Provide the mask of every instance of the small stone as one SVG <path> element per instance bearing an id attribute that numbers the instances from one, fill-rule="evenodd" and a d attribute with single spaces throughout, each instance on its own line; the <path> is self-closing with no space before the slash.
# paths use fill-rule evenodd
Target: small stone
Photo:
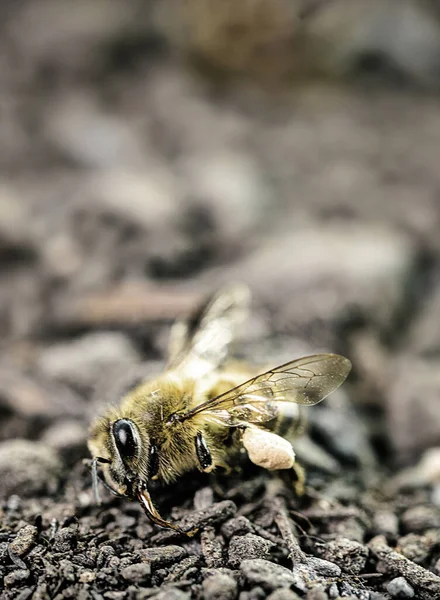
<path id="1" fill-rule="evenodd" d="M 69 552 L 76 547 L 77 542 L 78 538 L 78 532 L 77 527 L 63 527 L 56 532 L 52 549 L 55 552 L 65 553 Z"/>
<path id="2" fill-rule="evenodd" d="M 398 518 L 394 513 L 388 510 L 384 509 L 385 510 L 379 510 L 375 513 L 373 517 L 372 530 L 375 535 L 383 535 L 391 537 L 397 536 L 398 532 L 399 525 Z"/>
<path id="3" fill-rule="evenodd" d="M 46 430 L 41 440 L 60 454 L 63 461 L 72 464 L 85 455 L 87 446 L 87 429 L 81 422 L 74 420 L 60 420 Z"/>
<path id="4" fill-rule="evenodd" d="M 46 376 L 67 384 L 75 389 L 86 390 L 92 390 L 103 373 L 110 372 L 115 368 L 123 367 L 128 368 L 139 362 L 139 356 L 127 337 L 123 333 L 113 332 L 95 332 L 83 336 L 77 340 L 67 343 L 57 343 L 43 350 L 40 354 L 38 364 L 39 368 Z"/>
<path id="5" fill-rule="evenodd" d="M 392 597 L 399 598 L 413 598 L 415 594 L 414 590 L 408 583 L 404 577 L 397 577 L 389 582 L 386 587 L 387 591 Z"/>
<path id="6" fill-rule="evenodd" d="M 432 529 L 426 531 L 424 535 L 420 535 L 411 533 L 398 539 L 398 550 L 407 558 L 418 564 L 422 564 L 428 557 L 433 548 L 439 544 L 440 544 L 440 529 Z"/>
<path id="7" fill-rule="evenodd" d="M 428 529 L 440 528 L 440 508 L 433 506 L 428 506 L 422 505 L 420 506 L 415 506 L 405 511 L 401 518 L 402 523 L 406 531 L 410 533 L 421 532 Z"/>
<path id="8" fill-rule="evenodd" d="M 20 529 L 15 538 L 9 545 L 10 551 L 16 555 L 20 556 L 24 556 L 34 545 L 38 537 L 38 528 L 32 525 L 27 525 Z"/>
<path id="9" fill-rule="evenodd" d="M 231 519 L 227 521 L 222 525 L 221 529 L 221 533 L 228 539 L 235 535 L 243 535 L 253 531 L 253 527 L 251 522 L 246 517 L 242 516 L 238 516 Z"/>
<path id="10" fill-rule="evenodd" d="M 182 547 L 175 545 L 170 545 L 168 546 L 142 549 L 139 553 L 143 561 L 150 563 L 153 568 L 161 567 L 169 564 L 173 564 L 181 560 L 187 556 L 187 551 Z"/>
<path id="11" fill-rule="evenodd" d="M 149 580 L 151 572 L 151 568 L 149 564 L 145 563 L 136 563 L 126 567 L 121 570 L 121 574 L 124 580 L 133 583 L 137 584 L 141 584 L 145 583 Z"/>
<path id="12" fill-rule="evenodd" d="M 208 577 L 203 582 L 202 587 L 205 600 L 235 600 L 237 593 L 237 583 L 235 579 L 228 575 L 220 572 L 218 572 Z"/>
<path id="13" fill-rule="evenodd" d="M 288 588 L 295 583 L 295 577 L 291 571 L 286 568 L 263 559 L 244 559 L 240 565 L 240 569 L 246 579 L 249 583 L 263 586 L 266 589 L 271 591 L 280 588 Z"/>
<path id="14" fill-rule="evenodd" d="M 265 590 L 261 587 L 260 586 L 256 586 L 249 591 L 242 591 L 239 596 L 239 600 L 266 600 L 266 594 Z"/>
<path id="15" fill-rule="evenodd" d="M 79 581 L 82 583 L 92 583 L 96 578 L 96 574 L 92 571 L 84 571 L 80 573 L 79 577 Z"/>
<path id="16" fill-rule="evenodd" d="M 300 600 L 300 597 L 293 591 L 289 589 L 283 588 L 285 589 L 280 589 L 273 592 L 268 596 L 267 600 Z"/>
<path id="17" fill-rule="evenodd" d="M 2 483 L 0 487 L 0 498 L 6 498 L 12 494 L 27 496 L 53 491 L 56 486 L 58 476 L 61 470 L 61 465 L 57 455 L 53 450 L 42 444 L 25 440 L 17 439 L 0 443 L 0 479 Z"/>
<path id="18" fill-rule="evenodd" d="M 368 549 L 358 542 L 344 538 L 337 538 L 317 547 L 321 557 L 333 563 L 340 564 L 345 572 L 353 574 L 358 574 L 364 569 L 368 555 Z"/>
<path id="19" fill-rule="evenodd" d="M 5 588 L 13 587 L 27 580 L 30 575 L 30 571 L 26 569 L 19 569 L 11 572 L 7 574 L 4 578 L 4 584 Z"/>
<path id="20" fill-rule="evenodd" d="M 262 559 L 266 558 L 270 551 L 274 547 L 274 543 L 259 536 L 249 533 L 243 536 L 234 536 L 229 543 L 228 556 L 230 566 L 237 569 L 244 558 L 249 559 Z"/>
<path id="21" fill-rule="evenodd" d="M 191 600 L 191 594 L 183 591 L 175 587 L 165 586 L 165 588 L 158 593 L 158 594 L 154 596 L 154 600 Z"/>
<path id="22" fill-rule="evenodd" d="M 223 522 L 235 515 L 237 508 L 235 504 L 230 500 L 224 500 L 224 501 L 216 503 L 205 509 L 196 513 L 193 513 L 184 517 L 181 524 L 182 528 L 186 530 L 190 530 L 205 527 L 205 526 Z"/>
<path id="23" fill-rule="evenodd" d="M 313 587 L 312 589 L 307 592 L 306 600 L 328 600 L 328 596 L 324 590 L 325 589 L 323 589 L 319 587 Z"/>

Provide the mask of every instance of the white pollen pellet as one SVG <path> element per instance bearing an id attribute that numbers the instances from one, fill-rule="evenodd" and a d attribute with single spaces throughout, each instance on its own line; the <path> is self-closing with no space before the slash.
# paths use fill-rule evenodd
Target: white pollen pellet
<path id="1" fill-rule="evenodd" d="M 295 454 L 291 445 L 288 441 L 274 433 L 256 428 L 249 427 L 245 430 L 242 440 L 250 460 L 257 465 L 270 470 L 287 469 L 292 467 L 295 461 Z"/>

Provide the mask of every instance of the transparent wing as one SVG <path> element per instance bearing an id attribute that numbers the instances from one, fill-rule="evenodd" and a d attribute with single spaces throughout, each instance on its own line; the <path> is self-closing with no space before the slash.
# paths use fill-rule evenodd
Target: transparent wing
<path id="1" fill-rule="evenodd" d="M 183 421 L 203 412 L 219 422 L 230 425 L 240 422 L 257 423 L 265 422 L 275 417 L 277 409 L 275 403 L 288 402 L 304 405 L 313 405 L 320 402 L 340 386 L 345 380 L 351 369 L 351 362 L 345 357 L 334 354 L 318 354 L 298 359 L 275 368 L 253 378 L 227 392 L 207 401 L 184 414 L 178 416 L 178 421 Z"/>
<path id="2" fill-rule="evenodd" d="M 186 376 L 193 377 L 199 377 L 218 367 L 226 358 L 231 344 L 236 337 L 241 324 L 247 316 L 250 299 L 250 294 L 247 286 L 236 284 L 222 289 L 207 299 L 187 320 L 179 321 L 172 327 L 168 351 L 169 356 L 168 369 L 175 369 L 184 371 Z"/>

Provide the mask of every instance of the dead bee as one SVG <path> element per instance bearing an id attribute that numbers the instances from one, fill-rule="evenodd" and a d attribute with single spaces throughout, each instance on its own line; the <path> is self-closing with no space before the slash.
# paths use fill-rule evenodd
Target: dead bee
<path id="1" fill-rule="evenodd" d="M 92 426 L 88 445 L 93 458 L 91 462 L 95 495 L 99 503 L 98 476 L 113 494 L 139 500 L 149 518 L 158 525 L 181 531 L 177 526 L 163 520 L 152 503 L 147 487 L 150 480 L 159 480 L 167 483 L 193 468 L 208 473 L 218 467 L 229 469 L 244 446 L 251 461 L 268 469 L 295 469 L 301 480 L 302 472 L 295 463 L 295 456 L 291 444 L 277 433 L 284 435 L 300 423 L 299 405 L 315 405 L 343 384 L 351 368 L 350 360 L 335 354 L 318 354 L 298 359 L 259 374 L 246 365 L 228 361 L 228 350 L 248 310 L 249 292 L 245 286 L 233 285 L 210 297 L 188 320 L 178 322 L 172 327 L 168 352 L 168 363 L 165 372 L 157 378 L 142 383 L 123 398 L 118 408 L 110 410 Z"/>

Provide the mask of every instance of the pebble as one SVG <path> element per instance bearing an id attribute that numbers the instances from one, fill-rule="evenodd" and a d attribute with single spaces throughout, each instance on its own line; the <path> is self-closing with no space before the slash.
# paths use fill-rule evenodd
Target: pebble
<path id="1" fill-rule="evenodd" d="M 38 537 L 38 530 L 36 526 L 30 525 L 26 525 L 20 529 L 13 541 L 9 544 L 10 551 L 16 555 L 21 557 L 25 555 L 34 545 Z"/>
<path id="2" fill-rule="evenodd" d="M 410 508 L 404 512 L 401 518 L 402 524 L 405 530 L 412 533 L 421 532 L 427 529 L 431 529 L 440 528 L 440 507 L 420 505 Z"/>
<path id="3" fill-rule="evenodd" d="M 259 585 L 270 591 L 280 588 L 288 588 L 295 583 L 296 579 L 294 575 L 290 570 L 286 568 L 263 559 L 244 559 L 240 565 L 240 569 L 243 575 L 249 583 Z"/>
<path id="4" fill-rule="evenodd" d="M 374 535 L 384 535 L 388 537 L 393 537 L 397 536 L 399 527 L 399 523 L 398 518 L 394 513 L 388 510 L 384 509 L 376 512 L 373 517 L 372 528 Z"/>
<path id="5" fill-rule="evenodd" d="M 141 584 L 146 583 L 149 579 L 151 572 L 151 568 L 149 564 L 145 563 L 136 563 L 125 567 L 121 570 L 121 574 L 124 580 L 136 584 Z"/>
<path id="6" fill-rule="evenodd" d="M 307 592 L 306 600 L 328 600 L 328 596 L 327 594 L 322 588 L 318 587 L 313 587 L 312 589 Z"/>
<path id="7" fill-rule="evenodd" d="M 65 527 L 61 528 L 56 532 L 52 549 L 54 552 L 65 553 L 69 552 L 76 547 L 77 542 L 78 538 L 78 528 L 74 526 L 70 527 Z"/>
<path id="8" fill-rule="evenodd" d="M 414 589 L 411 587 L 404 577 L 397 577 L 389 582 L 386 587 L 387 591 L 392 597 L 399 598 L 413 598 L 415 595 Z"/>
<path id="9" fill-rule="evenodd" d="M 87 442 L 87 429 L 83 424 L 76 420 L 59 420 L 45 431 L 41 440 L 58 453 L 64 463 L 74 464 L 76 461 L 81 459 L 86 454 Z"/>
<path id="10" fill-rule="evenodd" d="M 160 567 L 178 562 L 187 556 L 187 551 L 182 547 L 175 545 L 170 545 L 163 547 L 157 547 L 142 549 L 139 553 L 143 561 L 150 563 L 153 568 Z"/>
<path id="11" fill-rule="evenodd" d="M 205 526 L 223 522 L 235 515 L 237 508 L 234 502 L 230 500 L 224 500 L 224 501 L 216 503 L 209 507 L 201 511 L 196 512 L 184 517 L 181 524 L 183 529 L 188 530 L 205 527 Z"/>
<path id="12" fill-rule="evenodd" d="M 243 535 L 247 533 L 252 532 L 254 528 L 251 522 L 244 516 L 239 516 L 231 519 L 227 521 L 222 525 L 221 529 L 221 533 L 228 539 L 235 535 Z"/>
<path id="13" fill-rule="evenodd" d="M 19 439 L 0 443 L 0 479 L 2 483 L 0 489 L 0 498 L 4 499 L 13 494 L 28 496 L 36 495 L 47 492 L 53 492 L 56 487 L 58 476 L 61 470 L 61 464 L 56 453 L 45 445 L 35 442 Z"/>
<path id="14" fill-rule="evenodd" d="M 4 578 L 4 584 L 5 588 L 12 587 L 19 583 L 26 581 L 30 575 L 30 571 L 26 569 L 18 569 L 20 570 L 15 570 L 7 574 Z"/>
<path id="15" fill-rule="evenodd" d="M 280 589 L 273 592 L 268 596 L 267 600 L 300 600 L 300 597 L 292 590 L 288 589 L 284 588 L 286 589 Z M 317 599 L 315 598 L 315 600 L 319 600 Z"/>
<path id="16" fill-rule="evenodd" d="M 369 549 L 358 542 L 344 538 L 337 538 L 317 547 L 321 557 L 331 562 L 342 566 L 343 570 L 352 574 L 359 574 L 365 567 Z"/>
<path id="17" fill-rule="evenodd" d="M 275 545 L 274 543 L 259 536 L 249 533 L 243 536 L 234 536 L 229 543 L 228 556 L 229 564 L 234 568 L 238 567 L 244 558 L 249 559 L 262 559 L 266 558 L 270 551 Z"/>
<path id="18" fill-rule="evenodd" d="M 237 595 L 237 583 L 234 578 L 224 573 L 218 572 L 205 578 L 202 585 L 203 593 L 204 600 L 234 600 Z"/>
<path id="19" fill-rule="evenodd" d="M 154 596 L 154 600 L 191 600 L 191 594 L 175 587 L 167 586 L 158 593 L 158 594 Z"/>
<path id="20" fill-rule="evenodd" d="M 93 332 L 71 342 L 54 344 L 40 352 L 38 363 L 39 369 L 48 377 L 68 384 L 75 389 L 86 390 L 92 390 L 102 375 L 122 366 L 128 368 L 139 362 L 139 356 L 130 341 L 124 334 L 117 332 Z"/>

